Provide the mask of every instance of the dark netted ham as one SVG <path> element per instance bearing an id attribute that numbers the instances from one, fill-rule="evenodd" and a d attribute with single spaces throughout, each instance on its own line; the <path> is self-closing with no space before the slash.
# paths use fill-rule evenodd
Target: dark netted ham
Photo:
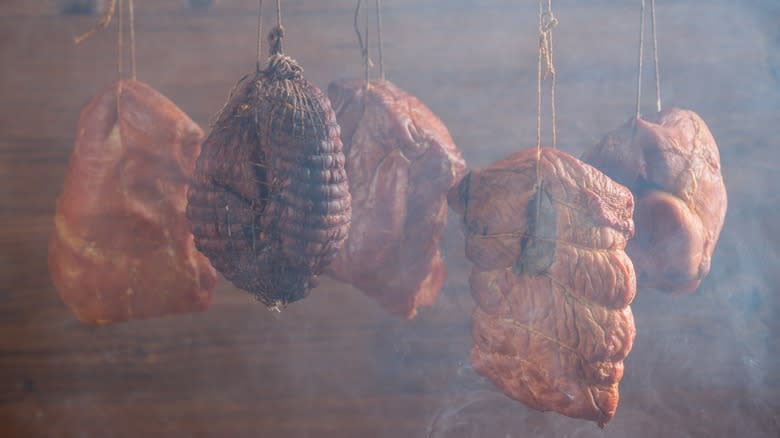
<path id="1" fill-rule="evenodd" d="M 350 197 L 339 130 L 334 113 L 326 96 L 318 89 L 304 80 L 300 66 L 288 56 L 276 52 L 270 57 L 267 69 L 245 77 L 237 85 L 203 145 L 188 198 L 187 214 L 190 220 L 198 249 L 208 256 L 214 266 L 235 285 L 252 293 L 263 303 L 277 308 L 305 297 L 341 246 L 348 233 L 351 212 Z"/>

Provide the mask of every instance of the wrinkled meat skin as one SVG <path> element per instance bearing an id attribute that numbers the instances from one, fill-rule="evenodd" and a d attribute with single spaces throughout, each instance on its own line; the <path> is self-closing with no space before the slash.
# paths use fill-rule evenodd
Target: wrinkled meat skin
<path id="1" fill-rule="evenodd" d="M 216 268 L 237 287 L 247 290 L 267 306 L 279 308 L 305 297 L 316 284 L 319 276 L 342 245 L 348 233 L 351 214 L 350 197 L 339 130 L 334 113 L 325 94 L 303 78 L 295 61 L 284 55 L 273 55 L 266 70 L 248 76 L 239 81 L 203 146 L 188 195 L 187 215 L 190 220 L 198 249 L 207 255 Z"/>
<path id="2" fill-rule="evenodd" d="M 207 309 L 216 283 L 216 272 L 207 259 L 196 250 L 184 212 L 187 188 L 204 133 L 192 120 L 164 96 L 139 81 L 129 80 L 109 86 L 101 92 L 82 110 L 77 138 L 63 190 L 56 203 L 55 230 L 49 245 L 49 267 L 53 282 L 62 298 L 80 320 L 86 323 L 104 324 Z M 121 86 L 120 114 L 117 118 L 117 86 Z"/>
<path id="3" fill-rule="evenodd" d="M 721 173 L 719 151 L 714 139 L 704 121 L 692 111 L 671 108 L 646 119 L 635 119 L 606 136 L 583 155 L 583 160 L 598 168 L 617 181 L 631 189 L 638 201 L 635 214 L 636 237 L 628 243 L 627 251 L 636 266 L 639 287 L 653 288 L 677 294 L 693 293 L 710 270 L 711 258 L 724 222 L 727 205 L 727 194 Z"/>
<path id="4" fill-rule="evenodd" d="M 353 285 L 379 301 L 388 312 L 410 319 L 416 314 L 418 307 L 432 305 L 443 284 L 446 271 L 437 245 L 446 220 L 446 193 L 465 174 L 465 163 L 445 126 L 432 112 L 417 99 L 387 81 L 373 80 L 365 93 L 363 80 L 340 80 L 329 85 L 329 96 L 337 113 L 347 160 L 346 165 L 352 197 L 353 215 L 349 237 L 331 265 L 330 271 L 334 277 Z"/>
<path id="5" fill-rule="evenodd" d="M 527 149 L 482 169 L 472 170 L 448 195 L 450 206 L 462 215 L 466 232 L 466 254 L 474 264 L 470 279 L 472 295 L 478 304 L 472 315 L 472 333 L 474 341 L 470 357 L 475 370 L 489 379 L 509 396 L 539 410 L 551 410 L 573 417 L 595 421 L 602 425 L 614 416 L 619 400 L 618 385 L 623 373 L 623 361 L 633 346 L 635 330 L 630 304 L 636 292 L 635 273 L 624 249 L 633 232 L 633 199 L 630 192 L 593 168 L 560 151 L 544 148 L 540 164 L 541 185 L 536 185 L 536 150 Z M 533 239 L 552 244 L 529 252 Z M 544 207 L 538 196 L 549 198 L 549 207 Z"/>

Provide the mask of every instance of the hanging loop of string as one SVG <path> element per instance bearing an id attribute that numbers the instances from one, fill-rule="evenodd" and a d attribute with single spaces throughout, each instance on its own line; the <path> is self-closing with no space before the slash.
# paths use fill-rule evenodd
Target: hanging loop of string
<path id="1" fill-rule="evenodd" d="M 636 117 L 639 118 L 641 113 L 641 98 L 642 84 L 643 62 L 644 35 L 645 17 L 645 0 L 640 0 L 640 22 L 638 56 L 638 65 L 636 91 Z"/>
<path id="2" fill-rule="evenodd" d="M 272 55 L 277 54 L 283 54 L 283 47 L 282 43 L 284 36 L 284 28 L 282 24 L 281 13 L 281 0 L 276 0 L 276 14 L 277 22 L 276 26 L 272 29 L 269 35 L 270 51 Z"/>
<path id="3" fill-rule="evenodd" d="M 124 23 L 123 16 L 123 5 L 121 0 L 120 0 L 119 4 L 118 17 L 118 24 L 117 47 L 117 69 L 118 77 L 121 81 L 123 74 L 123 51 L 124 43 L 123 39 L 124 35 L 123 28 Z"/>
<path id="4" fill-rule="evenodd" d="M 370 55 L 368 12 L 364 14 L 364 31 L 361 33 L 359 22 L 362 4 L 362 0 L 357 0 L 354 16 L 353 26 L 357 37 L 358 46 L 363 62 L 365 84 L 367 88 L 370 78 L 370 70 L 374 65 Z M 381 80 L 385 80 L 383 48 L 382 14 L 381 0 L 375 0 L 375 6 L 377 41 L 377 45 L 379 61 L 379 76 Z"/>
<path id="5" fill-rule="evenodd" d="M 651 29 L 653 44 L 653 54 L 655 70 L 655 80 L 656 102 L 656 107 L 658 112 L 662 111 L 660 77 L 659 64 L 658 47 L 656 25 L 655 0 L 651 0 Z"/>
<path id="6" fill-rule="evenodd" d="M 361 31 L 359 27 L 359 21 L 361 6 L 361 0 L 357 0 L 354 16 L 353 24 L 357 39 L 358 43 L 358 47 L 360 51 L 361 57 L 365 57 L 368 48 L 364 45 Z"/>
<path id="7" fill-rule="evenodd" d="M 121 0 L 120 0 L 119 5 L 118 17 L 117 51 L 117 73 L 118 77 L 117 88 L 116 108 L 118 121 L 122 118 L 121 108 L 122 82 L 121 80 L 123 75 L 123 7 Z M 119 132 L 121 137 L 121 122 L 119 125 Z"/>
<path id="8" fill-rule="evenodd" d="M 552 147 L 556 147 L 557 139 L 557 128 L 555 99 L 556 72 L 553 60 L 553 36 L 552 32 L 559 22 L 552 12 L 552 0 L 539 0 L 538 26 L 539 36 L 539 42 L 537 62 L 537 158 L 540 158 L 541 151 L 542 111 L 542 86 L 543 80 L 550 79 L 550 98 L 552 133 Z"/>
<path id="9" fill-rule="evenodd" d="M 637 74 L 636 105 L 636 117 L 639 118 L 641 114 L 641 99 L 644 50 L 646 11 L 646 0 L 640 0 L 640 19 Z M 661 93 L 660 74 L 657 38 L 655 6 L 655 0 L 650 0 L 651 31 L 655 80 L 656 105 L 656 109 L 659 113 L 662 107 L 661 102 Z"/>
<path id="10" fill-rule="evenodd" d="M 258 12 L 257 35 L 257 51 L 256 68 L 256 72 L 260 72 L 262 69 L 262 62 L 263 58 L 262 53 L 262 41 L 263 37 L 262 26 L 262 18 L 263 0 L 258 0 Z"/>
<path id="11" fill-rule="evenodd" d="M 110 1 L 105 11 L 91 29 L 81 35 L 74 37 L 74 43 L 77 45 L 88 39 L 98 31 L 108 27 L 117 11 L 118 4 L 117 59 L 117 72 L 120 79 L 123 75 L 124 71 L 123 61 L 124 41 L 124 31 L 123 4 L 122 0 L 110 0 Z M 131 77 L 134 81 L 137 78 L 136 69 L 135 19 L 134 0 L 127 0 L 127 5 L 129 17 L 130 48 L 131 64 Z"/>
<path id="12" fill-rule="evenodd" d="M 362 3 L 362 0 L 357 0 L 354 16 L 353 26 L 356 34 L 364 71 L 364 88 L 366 91 L 369 87 L 371 61 L 369 55 L 368 24 L 368 17 L 366 13 L 364 22 L 365 30 L 365 41 L 361 32 L 359 22 Z"/>
<path id="13" fill-rule="evenodd" d="M 378 40 L 377 41 L 378 49 L 379 63 L 380 79 L 384 81 L 385 79 L 384 65 L 383 52 L 383 41 L 381 4 L 381 0 L 376 0 L 376 8 L 377 36 Z"/>
<path id="14" fill-rule="evenodd" d="M 135 19 L 134 4 L 134 0 L 128 0 L 128 4 L 130 35 L 131 68 L 131 78 L 136 81 L 136 60 L 135 27 Z"/>

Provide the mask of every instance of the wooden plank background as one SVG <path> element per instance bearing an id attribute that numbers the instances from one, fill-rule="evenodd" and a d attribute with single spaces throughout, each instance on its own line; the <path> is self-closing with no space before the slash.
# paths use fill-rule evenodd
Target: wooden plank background
<path id="1" fill-rule="evenodd" d="M 447 282 L 437 303 L 410 322 L 396 320 L 353 288 L 330 280 L 281 314 L 271 313 L 222 279 L 209 312 L 98 328 L 79 325 L 58 298 L 47 275 L 46 251 L 55 199 L 61 188 L 81 106 L 116 75 L 115 33 L 104 31 L 77 47 L 70 38 L 90 27 L 95 17 L 62 15 L 63 1 L 2 0 L 0 10 L 0 437 L 394 437 L 657 436 L 676 437 L 730 436 L 777 437 L 780 432 L 780 326 L 777 318 L 780 256 L 780 198 L 777 193 L 780 110 L 780 7 L 775 1 L 658 0 L 659 43 L 665 104 L 694 109 L 707 121 L 720 146 L 731 205 L 709 277 L 696 295 L 676 298 L 641 289 L 633 305 L 638 335 L 621 384 L 622 400 L 616 417 L 603 432 L 591 423 L 533 411 L 502 396 L 473 372 L 468 363 L 471 300 L 466 282 L 469 266 L 463 255 L 463 236 L 456 221 L 449 223 L 442 245 L 448 268 Z M 536 2 L 500 0 L 385 0 L 385 52 L 388 78 L 421 98 L 445 121 L 471 167 L 482 166 L 535 142 Z M 208 11 L 191 11 L 183 0 L 137 1 L 138 78 L 163 92 L 204 127 L 237 79 L 254 66 L 255 0 L 220 0 Z M 633 110 L 639 1 L 556 0 L 555 61 L 558 73 L 558 147 L 575 155 L 630 117 Z M 309 80 L 323 88 L 335 78 L 360 75 L 360 60 L 352 27 L 353 1 L 285 0 L 286 51 L 300 61 Z M 644 110 L 652 110 L 652 89 L 647 82 Z M 266 0 L 269 25 L 273 12 Z"/>

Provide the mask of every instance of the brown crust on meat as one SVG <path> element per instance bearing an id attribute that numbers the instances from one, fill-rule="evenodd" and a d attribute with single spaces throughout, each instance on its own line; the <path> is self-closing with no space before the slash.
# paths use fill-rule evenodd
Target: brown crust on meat
<path id="1" fill-rule="evenodd" d="M 573 417 L 589 419 L 604 425 L 615 413 L 619 401 L 618 384 L 623 372 L 623 362 L 633 343 L 635 329 L 630 306 L 636 289 L 633 265 L 623 250 L 633 231 L 633 199 L 630 192 L 593 168 L 558 150 L 543 148 L 537 177 L 536 149 L 526 149 L 483 169 L 473 170 L 449 193 L 456 210 L 462 211 L 466 234 L 466 254 L 474 264 L 470 280 L 472 294 L 478 305 L 472 316 L 473 345 L 471 357 L 475 370 L 489 379 L 511 397 L 539 410 L 552 410 Z"/>
<path id="2" fill-rule="evenodd" d="M 600 143 L 590 148 L 583 156 L 583 160 L 593 165 L 633 191 L 637 201 L 636 221 L 637 229 L 636 238 L 629 242 L 627 250 L 636 267 L 640 287 L 654 288 L 677 294 L 693 293 L 710 270 L 711 258 L 724 222 L 727 205 L 727 194 L 721 173 L 719 151 L 714 139 L 704 121 L 693 111 L 671 108 L 644 119 L 633 119 L 618 129 L 606 135 Z"/>
<path id="3" fill-rule="evenodd" d="M 443 284 L 445 271 L 438 244 L 446 219 L 446 192 L 465 174 L 465 163 L 444 124 L 419 100 L 387 81 L 372 80 L 366 92 L 363 80 L 340 80 L 329 85 L 329 93 L 341 126 L 353 207 L 352 229 L 344 247 L 335 258 L 330 270 L 334 277 L 351 284 L 377 300 L 388 311 L 401 317 L 412 318 L 419 307 L 432 305 Z"/>
<path id="4" fill-rule="evenodd" d="M 186 191 L 204 133 L 192 120 L 169 100 L 147 85 L 134 80 L 123 80 L 104 89 L 88 103 L 81 113 L 78 134 L 63 190 L 57 201 L 54 232 L 49 245 L 49 266 L 53 282 L 61 297 L 82 322 L 103 324 L 184 312 L 204 311 L 208 306 L 216 283 L 216 272 L 205 257 L 196 251 L 185 215 Z"/>
<path id="5" fill-rule="evenodd" d="M 268 69 L 244 78 L 239 82 L 203 145 L 203 152 L 198 160 L 193 183 L 188 195 L 187 215 L 190 220 L 198 249 L 207 255 L 216 268 L 235 285 L 250 292 L 266 305 L 278 308 L 305 297 L 341 246 L 348 233 L 351 211 L 349 191 L 339 130 L 334 113 L 327 98 L 320 90 L 303 79 L 301 68 L 289 56 L 277 54 L 270 57 Z"/>

